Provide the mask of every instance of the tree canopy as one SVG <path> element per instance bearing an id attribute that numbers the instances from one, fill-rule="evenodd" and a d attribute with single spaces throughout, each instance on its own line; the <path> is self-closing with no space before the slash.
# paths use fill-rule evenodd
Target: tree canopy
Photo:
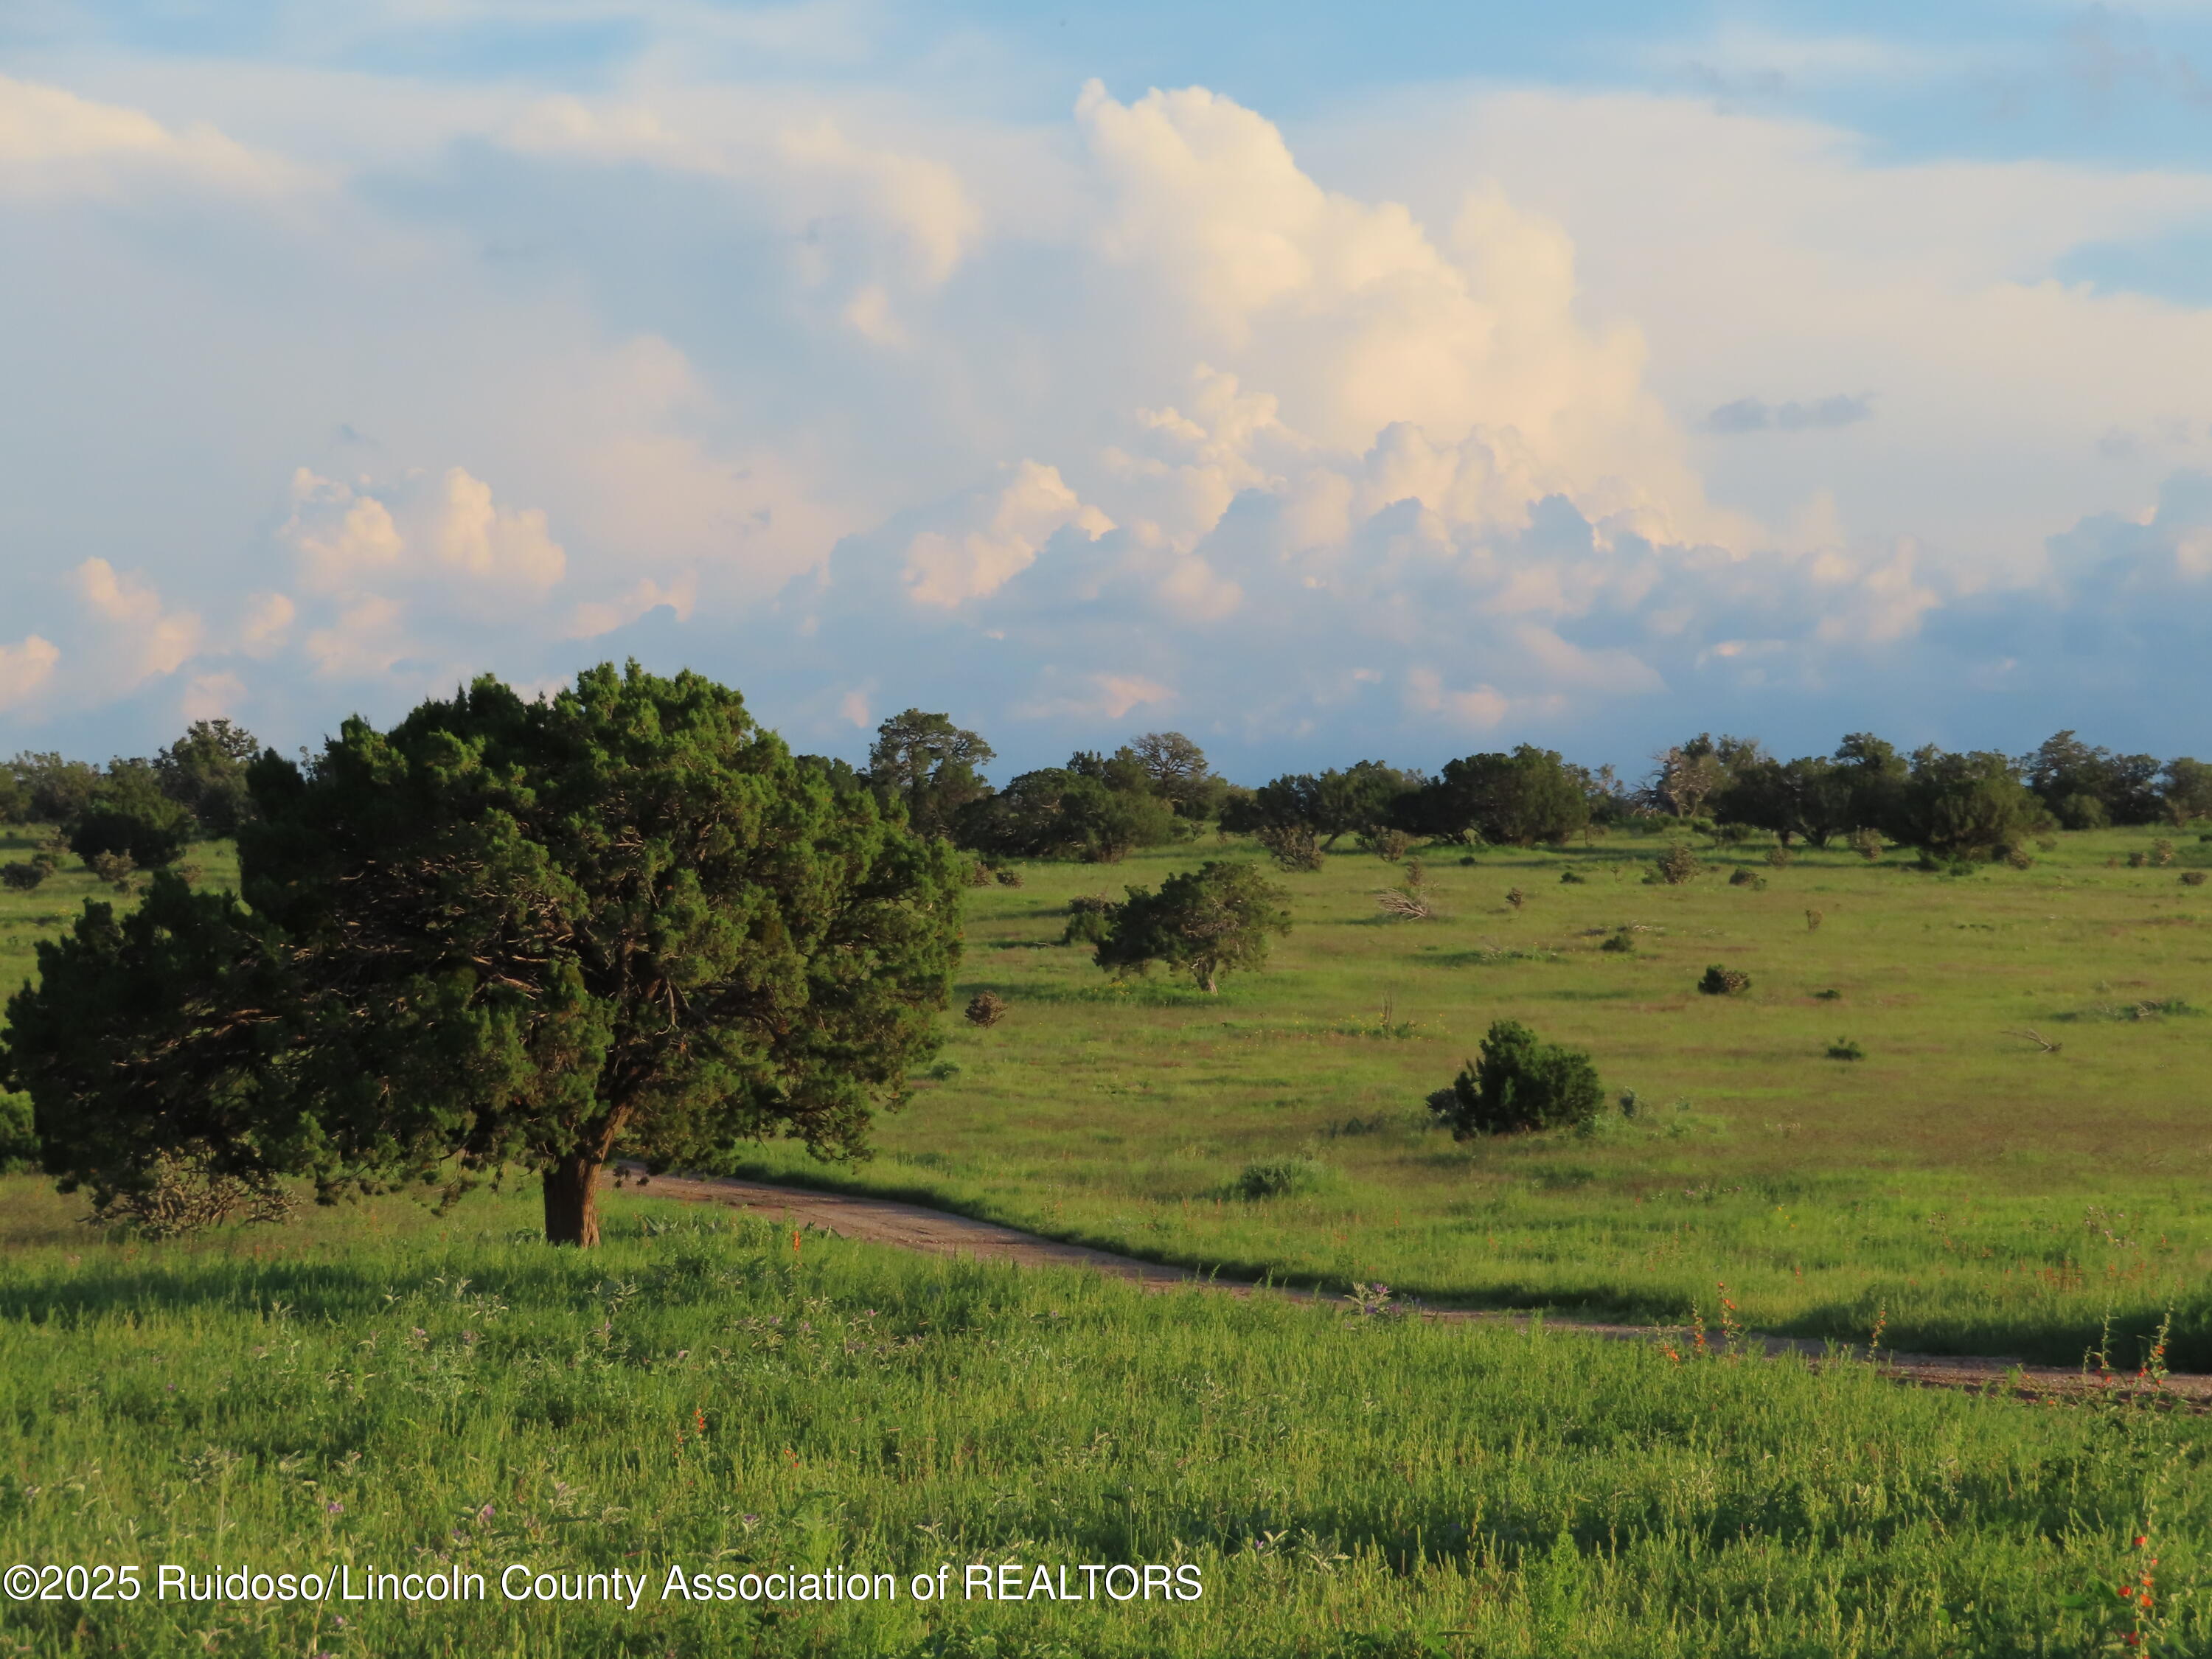
<path id="1" fill-rule="evenodd" d="M 1095 961 L 1117 975 L 1133 968 L 1142 973 L 1154 962 L 1188 975 L 1207 994 L 1216 994 L 1219 975 L 1231 969 L 1255 969 L 1265 964 L 1272 937 L 1289 932 L 1288 893 L 1246 862 L 1208 861 L 1194 872 L 1182 872 L 1165 878 L 1157 894 L 1144 887 L 1129 887 L 1127 899 L 1109 912 L 1104 937 L 1096 945 Z"/>
<path id="2" fill-rule="evenodd" d="M 886 799 L 902 803 L 909 825 L 919 833 L 948 840 L 959 809 L 991 793 L 981 769 L 995 757 L 992 747 L 975 733 L 953 725 L 947 714 L 910 708 L 882 722 L 870 752 L 866 775 Z"/>
<path id="3" fill-rule="evenodd" d="M 595 1243 L 594 1180 L 618 1151 L 656 1160 L 698 1159 L 744 1137 L 789 1132 L 826 1155 L 861 1151 L 872 1109 L 903 1101 L 908 1072 L 932 1052 L 957 950 L 958 861 L 945 846 L 913 834 L 862 791 L 839 789 L 750 720 L 737 694 L 692 673 L 661 678 L 631 666 L 594 668 L 556 697 L 531 702 L 489 677 L 448 701 L 428 702 L 387 733 L 352 720 L 305 766 L 265 754 L 249 772 L 257 816 L 240 835 L 241 890 L 252 918 L 167 901 L 162 938 L 100 930 L 76 948 L 139 1015 L 109 1035 L 104 1053 L 22 1035 L 59 1029 L 70 975 L 46 976 L 12 1004 L 9 1060 L 41 1114 L 89 1110 L 127 1124 L 144 1097 L 103 1082 L 116 1055 L 168 1064 L 162 1085 L 251 1071 L 219 1093 L 262 1123 L 313 1122 L 318 1144 L 311 1169 L 326 1193 L 520 1165 L 541 1176 L 549 1239 Z M 254 998 L 278 1005 L 273 1020 L 248 1022 L 213 980 L 212 1003 L 157 1018 L 156 1000 L 120 994 L 182 949 L 284 964 L 279 994 L 256 978 Z M 251 1052 L 201 1041 L 204 1032 L 264 1024 Z M 53 1154 L 81 1179 L 97 1172 L 62 1140 Z"/>
<path id="4" fill-rule="evenodd" d="M 1563 842 L 1589 824 L 1591 812 L 1590 791 L 1585 781 L 1575 775 L 1558 753 L 1523 744 L 1510 754 L 1480 753 L 1447 762 L 1437 779 L 1403 799 L 1398 810 L 1401 826 L 1413 833 L 1459 840 L 1472 833 L 1488 842 L 1520 846 Z"/>

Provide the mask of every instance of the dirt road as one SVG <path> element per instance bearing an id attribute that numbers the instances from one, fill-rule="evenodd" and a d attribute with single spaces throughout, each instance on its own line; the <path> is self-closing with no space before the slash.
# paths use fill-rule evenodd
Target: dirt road
<path id="1" fill-rule="evenodd" d="M 1163 1291 L 1191 1286 L 1235 1296 L 1265 1294 L 1341 1307 L 1342 1297 L 1224 1280 L 1186 1269 L 1060 1242 L 1002 1225 L 906 1202 L 717 1177 L 662 1176 L 626 1189 L 645 1196 L 725 1205 L 792 1224 L 938 1255 L 1040 1267 L 1078 1267 L 1131 1280 L 1146 1291 Z M 1881 1364 L 1900 1380 L 1930 1385 L 1992 1390 L 2030 1399 L 2093 1397 L 2101 1394 L 2150 1395 L 2195 1411 L 2212 1410 L 2212 1375 L 2172 1375 L 2155 1389 L 2129 1376 L 2100 1379 L 2075 1368 L 2029 1365 L 2005 1358 L 1886 1353 Z M 1679 1330 L 1547 1316 L 1547 1328 L 1614 1340 L 1680 1340 Z M 1439 1322 L 1527 1325 L 1526 1313 L 1422 1309 L 1422 1317 Z M 1829 1352 L 1824 1342 L 1753 1334 L 1771 1353 L 1797 1352 L 1819 1360 Z"/>

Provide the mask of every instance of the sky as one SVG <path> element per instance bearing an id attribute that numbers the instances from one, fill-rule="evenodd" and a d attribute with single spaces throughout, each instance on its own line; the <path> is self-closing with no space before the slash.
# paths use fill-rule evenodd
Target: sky
<path id="1" fill-rule="evenodd" d="M 1846 732 L 2018 753 L 2062 726 L 2130 751 L 2212 749 L 2212 4 L 1510 5 L 712 3 L 710 0 L 10 1 L 0 8 L 0 752 L 149 753 L 195 719 L 228 716 L 289 750 L 358 714 L 381 723 L 483 672 L 539 692 L 604 659 L 713 674 L 801 750 L 862 757 L 877 721 L 909 706 L 946 712 L 998 748 L 1000 775 L 1160 729 L 1184 731 L 1242 781 L 1376 757 L 1413 767 L 1529 740 L 1636 775 L 1656 749 L 1707 729 L 1824 753 Z"/>

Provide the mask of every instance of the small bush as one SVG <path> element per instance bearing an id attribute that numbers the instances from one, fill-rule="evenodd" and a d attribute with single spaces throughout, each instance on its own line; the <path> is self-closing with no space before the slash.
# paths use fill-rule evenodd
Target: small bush
<path id="1" fill-rule="evenodd" d="M 2154 842 L 2150 853 L 2150 862 L 2155 866 L 2163 867 L 2172 865 L 2175 857 L 2175 848 L 2172 840 L 2160 838 Z"/>
<path id="2" fill-rule="evenodd" d="M 2182 872 L 2179 878 L 2181 884 L 2189 886 L 2199 886 L 2204 884 L 2207 878 L 2205 872 L 2199 870 L 2191 870 Z"/>
<path id="3" fill-rule="evenodd" d="M 1570 867 L 1562 870 L 1560 877 L 1561 884 L 1578 884 L 1586 883 L 1587 878 L 1573 868 Z"/>
<path id="4" fill-rule="evenodd" d="M 1826 1056 L 1832 1060 L 1846 1061 L 1856 1061 L 1865 1059 L 1865 1051 L 1855 1039 L 1844 1037 L 1829 1045 L 1826 1050 Z"/>
<path id="5" fill-rule="evenodd" d="M 1870 829 L 1862 828 L 1853 831 L 1848 839 L 1848 846 L 1868 862 L 1878 861 L 1884 850 L 1884 843 L 1879 833 Z"/>
<path id="6" fill-rule="evenodd" d="M 1693 879 L 1699 872 L 1701 866 L 1693 851 L 1686 843 L 1675 842 L 1654 864 L 1650 878 L 1663 884 L 1683 884 Z"/>
<path id="7" fill-rule="evenodd" d="M 1328 1184 L 1329 1169 L 1316 1159 L 1301 1155 L 1249 1163 L 1234 1182 L 1236 1192 L 1244 1199 L 1255 1200 L 1310 1194 Z"/>
<path id="8" fill-rule="evenodd" d="M 1280 869 L 1293 872 L 1310 872 L 1320 870 L 1324 858 L 1318 837 L 1310 827 L 1297 824 L 1285 825 L 1265 825 L 1255 832 L 1255 838 Z"/>
<path id="9" fill-rule="evenodd" d="M 1448 1085 L 1432 1091 L 1425 1098 L 1425 1105 L 1433 1117 L 1440 1122 L 1448 1124 L 1457 1115 L 1458 1097 L 1454 1088 Z"/>
<path id="10" fill-rule="evenodd" d="M 2037 837 L 2035 844 L 2038 849 L 2045 854 L 2055 852 L 2057 848 L 2058 843 L 2055 836 L 2044 836 Z"/>
<path id="11" fill-rule="evenodd" d="M 994 872 L 994 879 L 1000 886 L 1017 890 L 1024 885 L 1024 876 L 1019 869 L 1010 866 L 1001 866 Z"/>
<path id="12" fill-rule="evenodd" d="M 35 1129 L 33 1103 L 29 1095 L 0 1092 L 0 1175 L 33 1173 L 39 1169 L 40 1146 Z"/>
<path id="13" fill-rule="evenodd" d="M 44 880 L 48 873 L 46 866 L 35 862 L 16 862 L 0 866 L 0 882 L 11 890 L 29 891 L 36 889 Z"/>
<path id="14" fill-rule="evenodd" d="M 1478 860 L 1472 854 L 1466 854 L 1459 857 L 1458 863 L 1462 867 L 1471 867 L 1476 866 Z M 2212 841 L 2212 836 L 2209 836 L 2205 838 Z"/>
<path id="15" fill-rule="evenodd" d="M 1697 988 L 1702 993 L 1710 995 L 1734 995 L 1747 990 L 1750 981 L 1749 976 L 1742 971 L 1726 968 L 1719 964 L 1711 964 L 1699 981 Z"/>
<path id="16" fill-rule="evenodd" d="M 1731 887 L 1748 887 L 1755 890 L 1763 890 L 1766 885 L 1765 878 L 1756 874 L 1747 866 L 1738 866 L 1732 872 L 1728 883 Z"/>
<path id="17" fill-rule="evenodd" d="M 1817 908 L 1808 908 L 1805 912 L 1806 924 L 1808 932 L 1817 932 L 1824 921 L 1824 913 Z"/>
<path id="18" fill-rule="evenodd" d="M 979 861 L 969 864 L 968 873 L 968 884 L 971 887 L 987 887 L 992 884 L 994 880 L 994 872 L 992 866 Z"/>
<path id="19" fill-rule="evenodd" d="M 1068 902 L 1068 919 L 1060 942 L 1065 945 L 1097 945 L 1108 936 L 1118 903 L 1104 896 L 1078 896 Z"/>
<path id="20" fill-rule="evenodd" d="M 1413 837 L 1403 831 L 1394 829 L 1377 829 L 1363 833 L 1359 838 L 1367 849 L 1385 862 L 1395 863 L 1403 859 L 1412 846 Z"/>
<path id="21" fill-rule="evenodd" d="M 1526 901 L 1526 894 L 1516 886 L 1509 890 L 1505 896 L 1506 902 L 1516 911 L 1522 908 Z"/>
<path id="22" fill-rule="evenodd" d="M 1571 1127 L 1591 1120 L 1602 1109 L 1603 1094 L 1595 1066 L 1587 1053 L 1541 1041 L 1525 1025 L 1509 1020 L 1492 1024 L 1476 1059 L 1467 1063 L 1452 1084 L 1453 1105 L 1448 1115 L 1455 1140 L 1477 1135 Z"/>
<path id="23" fill-rule="evenodd" d="M 2025 870 L 2033 867 L 2035 858 L 2023 847 L 2016 845 L 2006 849 L 2002 855 L 2003 860 L 2008 866 L 2015 870 Z"/>
<path id="24" fill-rule="evenodd" d="M 1788 867 L 1793 861 L 1794 854 L 1790 848 L 1778 844 L 1768 849 L 1765 856 L 1766 863 L 1771 866 L 1778 869 Z"/>
<path id="25" fill-rule="evenodd" d="M 1635 952 L 1636 945 L 1632 931 L 1626 927 L 1616 930 L 1601 943 L 1599 948 L 1602 951 L 1610 953 L 1630 954 Z"/>
<path id="26" fill-rule="evenodd" d="M 2148 855 L 2141 850 L 2129 852 L 2127 858 L 2127 867 L 2133 869 L 2145 868 L 2149 860 Z"/>
<path id="27" fill-rule="evenodd" d="M 1829 987 L 1814 994 L 1816 1000 L 1837 1000 L 1841 999 L 1842 994 L 1839 990 Z"/>
<path id="28" fill-rule="evenodd" d="M 120 890 L 127 889 L 131 877 L 137 867 L 129 853 L 94 852 L 83 859 L 84 865 L 94 876 Z"/>
<path id="29" fill-rule="evenodd" d="M 988 990 L 978 992 L 965 1006 L 964 1016 L 969 1023 L 980 1028 L 988 1028 L 1000 1022 L 1011 1010 L 1011 1005 L 1005 1000 Z"/>

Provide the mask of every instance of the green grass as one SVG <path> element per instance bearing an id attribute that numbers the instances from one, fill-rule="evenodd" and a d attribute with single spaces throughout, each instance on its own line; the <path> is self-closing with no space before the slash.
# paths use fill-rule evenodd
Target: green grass
<path id="1" fill-rule="evenodd" d="M 1858 1364 L 1669 1360 L 1644 1345 L 1345 1316 L 1191 1292 L 1155 1297 L 1093 1275 L 939 1262 L 629 1195 L 610 1200 L 609 1244 L 590 1255 L 542 1246 L 526 1198 L 478 1195 L 441 1222 L 401 1200 L 155 1247 L 88 1236 L 41 1183 L 0 1181 L 0 1562 L 215 1565 L 483 1571 L 491 1599 L 447 1607 L 0 1603 L 0 1650 L 33 1656 L 706 1655 L 1073 1656 L 1842 1656 L 2063 1655 L 2124 1650 L 2116 1583 L 2156 1555 L 2158 1653 L 2203 1652 L 2212 1641 L 2212 1605 L 2176 1595 L 2202 1579 L 2212 1528 L 2207 1419 L 2118 1407 L 2056 1409 L 1895 1386 Z M 913 1574 L 945 1563 L 1189 1563 L 1205 1586 L 1198 1602 L 793 1606 L 775 1613 L 659 1600 L 671 1565 L 738 1574 L 792 1564 Z M 653 1585 L 635 1610 L 505 1604 L 495 1587 L 508 1563 L 550 1572 L 641 1572 Z"/>
<path id="2" fill-rule="evenodd" d="M 1288 877 L 1297 926 L 1267 973 L 1230 979 L 1217 999 L 1160 977 L 1116 987 L 1060 937 L 1067 898 L 1145 883 L 1207 857 L 1254 855 L 1243 842 L 1155 850 L 1115 867 L 1028 865 L 1023 888 L 975 890 L 955 1009 L 987 988 L 1014 1006 L 990 1030 L 952 1022 L 944 1061 L 909 1113 L 883 1121 L 872 1163 L 828 1168 L 788 1145 L 744 1149 L 731 1170 L 897 1194 L 1073 1239 L 1178 1262 L 1338 1285 L 1375 1279 L 1437 1302 L 1521 1305 L 1665 1320 L 1715 1304 L 1720 1282 L 1759 1327 L 1862 1341 L 1882 1311 L 1898 1346 L 2076 1362 L 2111 1315 L 2115 1361 L 2130 1364 L 2171 1306 L 2177 1363 L 2212 1370 L 2212 1241 L 2202 1203 L 2212 1164 L 2211 902 L 2177 875 L 2212 863 L 2212 846 L 2180 836 L 2175 867 L 2126 868 L 2160 831 L 2071 834 L 2033 867 L 1948 878 L 1834 850 L 1770 870 L 1759 848 L 1718 856 L 1687 886 L 1641 883 L 1663 839 L 1618 835 L 1591 848 L 1429 857 L 1428 882 L 1445 915 L 1433 922 L 1382 921 L 1371 895 L 1397 872 L 1370 857 L 1340 853 L 1316 875 Z M 1501 1017 L 1591 1051 L 1611 1091 L 1635 1090 L 1644 1110 L 1596 1133 L 1453 1143 L 1421 1107 Z M 1245 1164 L 1307 1154 L 1337 1177 L 1309 1195 L 1249 1202 L 1237 1194 Z M 1699 996 L 1698 978 L 1716 960 L 1752 975 L 1746 994 Z M 1739 863 L 1767 877 L 1763 890 L 1726 884 Z M 1633 925 L 1632 954 L 1598 948 Z M 1864 1059 L 1828 1058 L 1847 1039 Z"/>

